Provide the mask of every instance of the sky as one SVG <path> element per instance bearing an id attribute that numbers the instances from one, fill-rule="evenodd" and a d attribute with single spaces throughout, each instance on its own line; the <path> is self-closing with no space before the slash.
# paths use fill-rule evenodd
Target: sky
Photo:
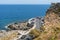
<path id="1" fill-rule="evenodd" d="M 60 0 L 0 0 L 0 4 L 50 4 L 56 2 L 54 3 L 59 2 L 60 2 Z"/>

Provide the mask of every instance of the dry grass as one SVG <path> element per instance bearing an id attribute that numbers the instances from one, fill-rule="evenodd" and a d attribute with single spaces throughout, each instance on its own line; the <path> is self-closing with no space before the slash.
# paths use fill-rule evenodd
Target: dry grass
<path id="1" fill-rule="evenodd" d="M 1 37 L 0 36 L 0 40 L 12 40 L 17 37 L 17 34 L 19 33 L 15 32 L 11 31 L 13 32 L 9 32 L 9 35 L 8 32 L 5 36 Z"/>
<path id="2" fill-rule="evenodd" d="M 50 14 L 45 17 L 45 22 L 43 27 L 44 30 L 42 32 L 37 32 L 37 33 L 35 32 L 34 33 L 36 33 L 35 35 L 37 35 L 37 37 L 35 39 L 32 40 L 60 40 L 60 20 L 59 19 L 60 17 L 58 17 L 58 15 L 55 14 L 54 13 Z M 38 33 L 40 34 L 38 35 Z M 32 32 L 33 33 L 33 32 Z"/>

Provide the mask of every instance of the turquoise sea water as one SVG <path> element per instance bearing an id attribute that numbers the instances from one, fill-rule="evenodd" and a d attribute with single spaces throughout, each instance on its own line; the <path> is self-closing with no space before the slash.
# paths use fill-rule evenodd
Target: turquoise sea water
<path id="1" fill-rule="evenodd" d="M 43 16 L 45 16 L 45 13 L 50 6 L 51 5 L 0 5 L 0 29 L 6 29 L 4 27 L 10 23 L 20 20 L 18 21 L 22 20 L 20 21 L 28 19 L 32 17 Z"/>

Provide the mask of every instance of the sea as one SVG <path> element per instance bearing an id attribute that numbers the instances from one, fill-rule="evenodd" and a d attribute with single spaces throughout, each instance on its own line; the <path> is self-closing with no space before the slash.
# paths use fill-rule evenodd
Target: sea
<path id="1" fill-rule="evenodd" d="M 42 4 L 44 5 L 40 4 L 42 5 L 0 5 L 0 30 L 5 30 L 6 28 L 4 27 L 11 23 L 19 21 L 27 20 L 31 18 L 41 16 L 39 17 L 44 17 L 46 13 L 47 9 L 51 6 L 48 4 Z"/>

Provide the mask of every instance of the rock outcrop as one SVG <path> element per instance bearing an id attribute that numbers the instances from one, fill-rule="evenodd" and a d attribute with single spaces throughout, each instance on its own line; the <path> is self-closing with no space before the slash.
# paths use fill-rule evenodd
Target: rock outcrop
<path id="1" fill-rule="evenodd" d="M 40 34 L 38 32 L 40 31 L 40 27 L 42 27 L 43 24 L 44 23 L 43 18 L 37 17 L 36 18 L 32 18 L 25 22 L 13 23 L 6 26 L 5 26 L 7 30 L 3 30 L 3 31 L 2 30 L 0 35 L 2 34 L 3 36 L 0 37 L 0 40 L 33 40 L 36 36 Z M 36 33 L 33 33 L 31 31 L 36 32 Z M 32 34 L 31 34 L 32 33 Z M 34 34 L 34 35 L 33 35 Z"/>

